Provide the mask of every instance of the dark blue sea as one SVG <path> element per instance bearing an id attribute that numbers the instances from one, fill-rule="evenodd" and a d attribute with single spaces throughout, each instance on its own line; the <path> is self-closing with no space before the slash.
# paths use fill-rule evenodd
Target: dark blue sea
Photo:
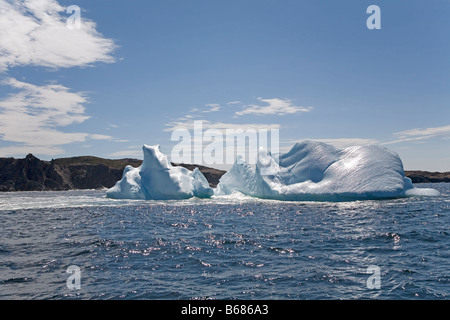
<path id="1" fill-rule="evenodd" d="M 419 197 L 389 200 L 342 202 L 285 202 L 234 196 L 221 197 L 209 200 L 194 199 L 179 201 L 130 201 L 106 199 L 104 191 L 22 192 L 0 194 L 0 299 L 288 299 L 449 299 L 450 292 L 450 184 L 427 184 L 416 186 L 437 188 L 443 195 L 437 197 Z M 70 265 L 80 269 L 74 274 L 66 272 Z"/>

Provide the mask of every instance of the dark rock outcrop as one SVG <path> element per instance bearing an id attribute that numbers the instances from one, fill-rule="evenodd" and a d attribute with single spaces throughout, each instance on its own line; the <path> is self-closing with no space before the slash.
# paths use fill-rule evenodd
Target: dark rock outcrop
<path id="1" fill-rule="evenodd" d="M 122 171 L 118 169 L 109 167 L 101 164 L 61 165 L 54 160 L 50 161 L 43 161 L 30 154 L 24 159 L 4 158 L 0 158 L 0 191 L 32 191 L 55 190 L 84 189 L 90 189 L 103 188 L 111 186 L 121 177 Z"/>
<path id="2" fill-rule="evenodd" d="M 33 191 L 83 189 L 92 189 L 111 188 L 122 176 L 123 170 L 127 164 L 137 167 L 143 162 L 141 160 L 133 159 L 125 159 L 113 160 L 94 157 L 83 157 L 63 158 L 50 161 L 44 161 L 37 158 L 30 153 L 25 159 L 4 158 L 0 158 L 0 191 Z M 177 166 L 182 166 L 192 170 L 196 167 L 203 173 L 212 187 L 216 186 L 220 178 L 226 171 L 200 166 L 181 164 L 173 164 Z"/>
<path id="3" fill-rule="evenodd" d="M 413 183 L 431 183 L 446 182 L 450 182 L 450 172 L 439 172 L 417 171 L 405 171 L 405 175 L 411 179 Z"/>

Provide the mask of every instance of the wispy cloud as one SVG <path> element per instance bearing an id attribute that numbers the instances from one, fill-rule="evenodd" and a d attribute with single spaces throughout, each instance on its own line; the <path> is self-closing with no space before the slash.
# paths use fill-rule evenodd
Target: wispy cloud
<path id="1" fill-rule="evenodd" d="M 417 128 L 401 131 L 393 134 L 399 139 L 383 143 L 384 144 L 392 144 L 410 141 L 419 141 L 436 137 L 441 137 L 450 136 L 450 125 L 445 126 L 426 128 Z"/>
<path id="2" fill-rule="evenodd" d="M 42 155 L 53 156 L 65 153 L 64 152 L 64 149 L 58 146 L 41 146 L 19 145 L 13 145 L 15 146 L 3 147 L 0 148 L 0 156 L 3 157 L 14 156 L 18 156 L 22 157 L 30 153 L 37 155 Z"/>
<path id="3" fill-rule="evenodd" d="M 213 103 L 204 105 L 208 109 L 200 108 L 190 108 L 187 114 L 175 120 L 166 123 L 163 131 L 168 132 L 179 129 L 194 130 L 194 119 L 198 120 L 202 120 L 202 130 L 214 129 L 225 130 L 229 129 L 234 130 L 246 130 L 250 129 L 259 130 L 264 129 L 269 130 L 276 129 L 280 129 L 280 124 L 255 122 L 239 123 L 223 121 L 221 117 L 222 121 L 212 120 L 212 115 L 205 118 L 206 115 L 221 110 L 221 105 L 217 103 Z M 308 112 L 312 110 L 312 107 L 306 108 L 294 106 L 291 101 L 286 99 L 284 100 L 275 98 L 271 99 L 266 99 L 258 98 L 259 101 L 267 104 L 267 106 L 246 105 L 243 111 L 236 112 L 235 114 L 241 115 L 246 114 L 279 114 L 277 115 L 301 112 Z M 235 100 L 226 103 L 226 106 L 243 105 L 242 101 Z M 233 118 L 233 113 L 228 115 L 230 119 Z"/>
<path id="4" fill-rule="evenodd" d="M 201 112 L 204 112 L 202 113 L 216 112 L 220 110 L 221 109 L 219 104 L 207 104 L 206 107 L 210 108 Z"/>
<path id="5" fill-rule="evenodd" d="M 83 142 L 87 139 L 100 140 L 110 140 L 114 137 L 101 134 L 93 134 L 78 132 L 63 132 L 60 128 L 86 121 L 89 117 L 85 112 L 85 105 L 89 102 L 84 92 L 71 92 L 68 88 L 58 84 L 51 84 L 40 86 L 19 81 L 13 78 L 9 78 L 2 83 L 18 91 L 0 101 L 0 136 L 1 140 L 19 144 L 12 147 L 0 148 L 0 155 L 10 155 L 26 149 L 26 153 L 31 152 L 48 155 L 54 155 L 63 152 L 62 145 L 78 142 Z"/>
<path id="6" fill-rule="evenodd" d="M 135 146 L 127 149 L 114 152 L 110 153 L 108 156 L 115 158 L 142 158 L 143 154 L 142 150 L 142 146 Z"/>
<path id="7" fill-rule="evenodd" d="M 239 124 L 235 123 L 213 122 L 206 120 L 202 120 L 202 130 L 215 129 L 223 130 L 230 129 L 235 130 L 240 129 L 245 130 L 252 129 L 256 130 L 265 129 L 269 130 L 274 129 L 279 129 L 281 125 L 277 124 L 272 124 L 250 123 Z M 170 132 L 179 129 L 193 130 L 195 122 L 191 120 L 185 121 L 176 120 L 176 121 L 169 122 L 164 130 L 166 132 Z"/>
<path id="8" fill-rule="evenodd" d="M 386 141 L 381 141 L 376 139 L 358 138 L 341 138 L 319 139 L 309 139 L 322 142 L 333 145 L 339 148 L 344 148 L 350 146 L 359 145 L 376 144 L 387 145 L 400 143 L 404 142 L 421 141 L 428 139 L 439 137 L 450 137 L 450 125 L 445 126 L 426 128 L 415 128 L 393 133 L 395 139 Z M 293 143 L 304 140 L 290 140 L 286 142 Z"/>
<path id="9" fill-rule="evenodd" d="M 112 62 L 116 60 L 110 55 L 116 46 L 113 41 L 102 36 L 96 29 L 95 23 L 83 17 L 80 29 L 67 29 L 66 21 L 69 16 L 64 9 L 56 0 L 20 1 L 0 0 L 0 10 L 1 14 L 0 21 L 0 72 L 6 72 L 10 67 L 31 65 L 53 68 L 65 68 L 77 66 L 88 66 L 96 62 Z"/>
<path id="10" fill-rule="evenodd" d="M 237 100 L 233 101 L 227 102 L 227 105 L 233 105 L 242 104 L 242 102 Z"/>
<path id="11" fill-rule="evenodd" d="M 247 114 L 262 115 L 280 115 L 293 114 L 301 112 L 309 112 L 313 110 L 313 107 L 309 107 L 297 106 L 293 105 L 292 101 L 288 99 L 280 99 L 276 98 L 268 99 L 258 98 L 258 100 L 266 105 L 245 105 L 242 111 L 235 112 L 235 116 L 242 116 Z"/>
<path id="12" fill-rule="evenodd" d="M 450 125 L 445 126 L 428 128 L 419 128 L 411 129 L 395 133 L 395 135 L 397 135 L 401 137 L 422 136 L 432 137 L 435 136 L 447 135 L 450 134 Z"/>
<path id="13" fill-rule="evenodd" d="M 47 67 L 53 69 L 90 66 L 97 62 L 110 63 L 116 61 L 111 55 L 116 46 L 113 41 L 102 36 L 96 29 L 95 23 L 82 16 L 81 29 L 69 29 L 66 22 L 70 14 L 66 14 L 66 9 L 55 0 L 0 0 L 0 73 L 4 73 L 14 67 L 33 66 Z M 1 84 L 12 88 L 12 94 L 0 100 L 0 139 L 13 145 L 0 148 L 0 155 L 16 155 L 30 152 L 45 155 L 56 155 L 64 152 L 63 145 L 88 140 L 114 140 L 113 136 L 78 132 L 66 132 L 60 128 L 82 123 L 90 118 L 85 112 L 85 107 L 89 102 L 85 92 L 72 92 L 69 88 L 58 84 L 36 85 L 11 78 L 5 78 Z"/>
<path id="14" fill-rule="evenodd" d="M 89 137 L 90 139 L 97 140 L 111 140 L 115 139 L 113 137 L 109 135 L 99 134 L 90 134 Z"/>

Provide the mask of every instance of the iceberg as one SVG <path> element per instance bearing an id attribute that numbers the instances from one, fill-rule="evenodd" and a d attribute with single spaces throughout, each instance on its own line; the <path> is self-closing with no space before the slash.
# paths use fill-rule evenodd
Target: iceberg
<path id="1" fill-rule="evenodd" d="M 159 145 L 153 146 L 143 145 L 143 151 L 144 157 L 142 165 L 138 169 L 128 165 L 124 170 L 122 177 L 114 186 L 106 191 L 107 198 L 120 199 L 164 200 L 175 199 L 186 199 L 194 197 L 207 198 L 211 197 L 214 193 L 213 189 L 209 187 L 209 183 L 202 173 L 196 168 L 192 171 L 182 167 L 175 167 L 171 165 L 166 156 L 160 152 Z"/>
<path id="2" fill-rule="evenodd" d="M 204 175 L 196 168 L 192 171 L 185 168 L 172 166 L 167 157 L 160 152 L 159 146 L 143 146 L 144 160 L 139 168 L 128 166 L 124 169 L 122 177 L 114 186 L 106 191 L 107 197 L 115 199 L 131 199 L 154 200 L 186 199 L 194 197 L 204 198 L 239 193 L 257 198 L 294 201 L 344 201 L 384 199 L 419 196 L 440 196 L 437 190 L 429 188 L 417 188 L 413 186 L 411 179 L 405 176 L 402 161 L 396 153 L 380 145 L 355 146 L 342 149 L 317 141 L 304 141 L 294 145 L 290 151 L 277 157 L 261 149 L 255 167 L 248 164 L 239 155 L 230 170 L 222 176 L 216 189 L 212 189 Z"/>
<path id="3" fill-rule="evenodd" d="M 227 195 L 237 192 L 250 196 L 267 199 L 302 201 L 341 201 L 383 199 L 416 196 L 439 196 L 439 191 L 432 189 L 420 189 L 413 186 L 410 178 L 405 177 L 402 161 L 396 153 L 380 145 L 355 146 L 342 149 L 338 149 L 325 143 L 314 141 L 303 141 L 294 145 L 290 151 L 276 158 L 264 150 L 260 150 L 255 168 L 245 162 L 242 157 L 238 157 L 230 170 L 222 176 L 215 192 L 216 195 Z"/>

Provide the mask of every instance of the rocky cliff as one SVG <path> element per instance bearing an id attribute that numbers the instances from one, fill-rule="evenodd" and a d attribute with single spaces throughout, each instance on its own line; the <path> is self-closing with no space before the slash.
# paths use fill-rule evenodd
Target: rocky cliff
<path id="1" fill-rule="evenodd" d="M 30 153 L 24 159 L 4 158 L 0 158 L 0 191 L 33 191 L 56 190 L 85 189 L 92 189 L 111 188 L 122 176 L 122 172 L 126 165 L 139 166 L 142 161 L 134 159 L 127 159 L 113 160 L 94 157 L 78 157 L 57 159 L 50 161 L 44 161 L 37 158 Z M 219 179 L 226 171 L 201 166 L 197 166 L 207 179 L 212 187 L 216 186 Z M 186 167 L 191 170 L 196 166 L 192 165 L 174 164 Z"/>
<path id="2" fill-rule="evenodd" d="M 405 175 L 412 179 L 413 183 L 431 183 L 446 182 L 450 182 L 450 172 L 439 172 L 417 171 L 405 171 Z"/>

